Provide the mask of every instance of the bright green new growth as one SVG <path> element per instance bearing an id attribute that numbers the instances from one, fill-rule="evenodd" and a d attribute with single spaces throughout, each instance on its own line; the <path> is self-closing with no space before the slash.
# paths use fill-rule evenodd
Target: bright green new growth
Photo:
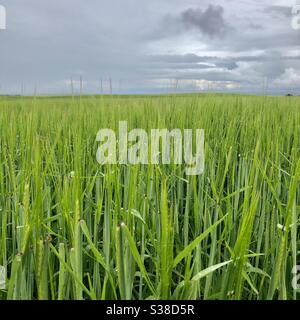
<path id="1" fill-rule="evenodd" d="M 298 299 L 300 292 L 292 288 L 293 268 L 299 261 L 300 238 L 299 234 L 300 158 L 300 100 L 296 97 L 257 97 L 233 95 L 174 95 L 170 96 L 121 96 L 66 98 L 0 98 L 0 265 L 5 267 L 7 275 L 6 290 L 0 290 L 0 299 L 278 299 Z M 200 176 L 185 176 L 185 165 L 99 165 L 96 160 L 97 143 L 96 134 L 100 128 L 110 128 L 117 131 L 119 121 L 128 121 L 129 130 L 139 127 L 148 131 L 158 128 L 205 129 L 205 173 Z"/>

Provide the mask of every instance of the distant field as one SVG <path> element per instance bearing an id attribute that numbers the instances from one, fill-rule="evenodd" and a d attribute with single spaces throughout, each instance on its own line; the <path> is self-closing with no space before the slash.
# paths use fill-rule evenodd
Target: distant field
<path id="1" fill-rule="evenodd" d="M 0 265 L 6 269 L 6 288 L 0 291 L 0 299 L 230 299 L 298 299 L 300 294 L 292 288 L 293 269 L 299 262 L 300 237 L 299 233 L 300 201 L 300 97 L 265 97 L 209 94 L 205 95 L 76 97 L 52 98 L 0 98 Z M 185 176 L 185 165 L 99 165 L 96 160 L 97 147 L 96 134 L 100 128 L 117 128 L 119 120 L 127 120 L 130 128 L 142 128 L 148 131 L 153 128 L 205 129 L 205 173 L 199 176 Z"/>

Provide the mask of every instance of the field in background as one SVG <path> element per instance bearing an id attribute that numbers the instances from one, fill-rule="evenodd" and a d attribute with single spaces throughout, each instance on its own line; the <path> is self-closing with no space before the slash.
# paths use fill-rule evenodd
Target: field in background
<path id="1" fill-rule="evenodd" d="M 293 270 L 299 256 L 300 238 L 298 231 L 300 202 L 300 100 L 296 97 L 266 97 L 219 95 L 205 95 L 129 97 L 0 98 L 0 264 L 6 268 L 7 275 L 6 290 L 0 291 L 0 299 L 253 299 L 297 299 L 300 295 L 292 288 Z M 117 128 L 119 120 L 128 120 L 130 129 L 175 128 L 205 129 L 205 171 L 203 175 L 187 177 L 184 173 L 185 167 L 177 165 L 106 165 L 101 167 L 96 161 L 96 134 L 100 128 Z"/>

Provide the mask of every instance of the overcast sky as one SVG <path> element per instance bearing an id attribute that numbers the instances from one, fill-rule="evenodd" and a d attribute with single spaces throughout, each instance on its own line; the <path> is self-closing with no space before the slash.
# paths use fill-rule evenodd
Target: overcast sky
<path id="1" fill-rule="evenodd" d="M 261 93 L 266 90 L 270 93 L 300 93 L 300 30 L 294 30 L 291 26 L 292 15 L 291 8 L 298 0 L 183 0 L 13 0 L 0 0 L 0 4 L 7 8 L 7 30 L 0 30 L 0 93 L 21 93 L 32 94 L 35 88 L 39 94 L 71 94 L 70 80 L 72 77 L 75 90 L 79 90 L 79 77 L 83 77 L 84 93 L 101 92 L 101 78 L 103 92 L 109 93 L 109 79 L 112 79 L 113 92 L 128 93 L 217 90 Z"/>

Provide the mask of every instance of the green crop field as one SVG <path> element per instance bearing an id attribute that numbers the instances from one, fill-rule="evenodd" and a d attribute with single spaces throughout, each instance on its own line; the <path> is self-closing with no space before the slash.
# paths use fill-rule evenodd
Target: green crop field
<path id="1" fill-rule="evenodd" d="M 0 265 L 4 267 L 6 284 L 0 291 L 0 299 L 206 299 L 247 299 L 251 300 L 280 299 L 299 299 L 299 290 L 292 285 L 295 267 L 299 263 L 300 157 L 300 99 L 296 97 L 263 97 L 236 95 L 189 95 L 147 96 L 125 96 L 41 98 L 0 97 Z M 99 143 L 95 138 L 100 128 L 117 129 L 120 120 L 128 121 L 129 128 L 142 128 L 148 131 L 154 128 L 205 129 L 205 172 L 198 176 L 185 176 L 185 165 L 145 165 L 97 164 L 96 154 Z"/>

